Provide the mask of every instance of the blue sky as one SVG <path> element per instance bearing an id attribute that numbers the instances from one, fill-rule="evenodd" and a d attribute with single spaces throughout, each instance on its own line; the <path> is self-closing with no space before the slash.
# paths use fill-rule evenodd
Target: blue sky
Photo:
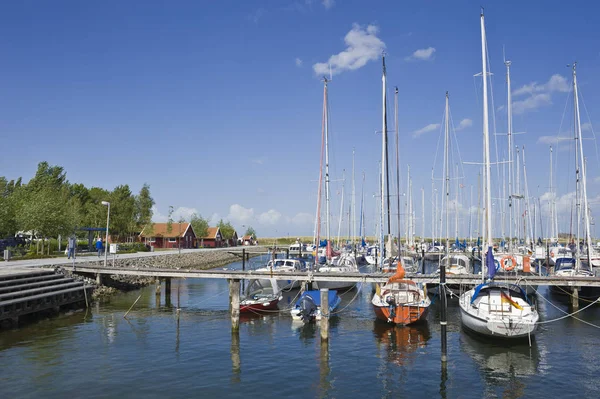
<path id="1" fill-rule="evenodd" d="M 417 230 L 421 234 L 421 186 L 425 189 L 426 235 L 431 233 L 431 168 L 441 166 L 441 147 L 436 154 L 444 108 L 444 92 L 449 91 L 455 136 L 463 161 L 481 161 L 481 79 L 473 76 L 481 71 L 479 2 L 373 2 L 333 0 L 274 1 L 106 2 L 5 2 L 0 9 L 0 50 L 3 62 L 0 77 L 1 138 L 0 176 L 30 178 L 41 160 L 65 167 L 70 181 L 111 189 L 127 182 L 136 193 L 146 181 L 156 202 L 156 222 L 164 218 L 170 204 L 185 218 L 195 211 L 210 219 L 228 219 L 241 231 L 251 224 L 260 236 L 313 235 L 321 134 L 323 65 L 332 63 L 333 81 L 329 84 L 331 133 L 332 231 L 337 233 L 342 173 L 346 170 L 345 210 L 349 202 L 352 149 L 356 149 L 356 193 L 361 193 L 361 174 L 365 172 L 365 210 L 367 234 L 375 232 L 377 182 L 381 143 L 381 51 L 385 49 L 388 75 L 389 128 L 393 130 L 393 86 L 399 86 L 402 192 L 406 191 L 406 166 L 411 165 Z M 528 183 L 531 196 L 548 198 L 548 146 L 557 136 L 572 136 L 571 71 L 566 65 L 578 60 L 578 80 L 589 119 L 582 105 L 585 138 L 593 138 L 600 105 L 600 83 L 596 76 L 600 64 L 599 31 L 594 17 L 598 6 L 585 2 L 484 2 L 497 133 L 506 131 L 506 88 L 503 49 L 511 62 L 515 132 L 527 132 L 516 137 L 516 144 L 526 147 Z M 561 231 L 568 231 L 574 184 L 574 151 L 562 140 L 555 152 Z M 460 234 L 467 234 L 470 185 L 477 199 L 477 167 L 461 165 Z M 585 140 L 589 190 L 594 215 L 599 212 L 600 170 L 595 141 Z M 499 158 L 506 157 L 505 137 L 497 136 Z"/>

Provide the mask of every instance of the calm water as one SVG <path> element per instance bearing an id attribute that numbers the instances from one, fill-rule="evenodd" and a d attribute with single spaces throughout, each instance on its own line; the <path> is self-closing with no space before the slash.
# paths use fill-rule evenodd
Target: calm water
<path id="1" fill-rule="evenodd" d="M 596 383 L 600 369 L 600 330 L 571 318 L 541 325 L 531 347 L 527 343 L 503 345 L 468 335 L 461 329 L 458 302 L 453 298 L 449 303 L 448 366 L 442 371 L 440 360 L 439 301 L 435 301 L 426 323 L 418 327 L 393 328 L 376 321 L 370 303 L 372 287 L 367 285 L 345 293 L 338 314 L 330 320 L 330 347 L 321 346 L 318 325 L 293 322 L 287 313 L 242 318 L 238 341 L 230 332 L 227 283 L 223 280 L 184 280 L 172 282 L 172 305 L 165 304 L 164 292 L 157 306 L 153 287 L 116 296 L 108 303 L 97 305 L 88 311 L 64 315 L 14 330 L 0 331 L 0 398 L 60 398 L 77 397 L 96 398 L 247 397 L 310 398 L 317 397 L 350 398 L 446 397 L 451 398 L 505 398 L 554 396 L 600 398 L 600 386 Z M 557 319 L 569 306 L 542 288 L 543 295 L 537 299 L 543 320 Z M 600 326 L 600 306 L 594 306 L 577 315 L 583 320 Z M 141 292 L 142 298 L 126 320 L 122 317 Z M 281 307 L 294 300 L 297 290 L 287 293 Z M 181 313 L 177 319 L 178 290 Z"/>

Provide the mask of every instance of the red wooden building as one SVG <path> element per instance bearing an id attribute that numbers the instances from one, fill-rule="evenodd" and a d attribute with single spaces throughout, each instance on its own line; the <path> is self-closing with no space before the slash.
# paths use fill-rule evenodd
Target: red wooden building
<path id="1" fill-rule="evenodd" d="M 196 235 L 190 223 L 171 223 L 171 230 L 168 229 L 168 223 L 155 223 L 145 226 L 139 236 L 141 242 L 156 248 L 196 248 Z"/>
<path id="2" fill-rule="evenodd" d="M 206 237 L 197 237 L 198 247 L 202 248 L 203 247 L 211 247 L 213 248 L 225 246 L 225 242 L 219 228 L 217 227 L 209 227 L 207 233 Z"/>

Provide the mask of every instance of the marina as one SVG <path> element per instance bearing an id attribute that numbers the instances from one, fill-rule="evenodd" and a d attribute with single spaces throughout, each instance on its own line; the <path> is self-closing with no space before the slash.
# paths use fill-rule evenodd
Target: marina
<path id="1" fill-rule="evenodd" d="M 553 295 L 545 286 L 540 287 L 536 301 L 542 321 L 530 347 L 527 341 L 509 344 L 482 339 L 462 329 L 457 298 L 448 299 L 447 368 L 442 367 L 440 360 L 440 301 L 433 297 L 431 308 L 424 323 L 397 328 L 376 319 L 371 306 L 372 284 L 360 282 L 353 289 L 340 293 L 341 302 L 329 319 L 328 341 L 322 341 L 320 324 L 294 321 L 287 311 L 299 296 L 297 288 L 284 293 L 278 311 L 262 314 L 241 315 L 239 332 L 230 334 L 231 323 L 228 300 L 229 285 L 224 277 L 246 276 L 240 261 L 219 269 L 206 271 L 207 278 L 173 278 L 169 297 L 164 283 L 158 295 L 154 286 L 116 296 L 107 302 L 97 303 L 86 311 L 72 312 L 0 333 L 0 350 L 4 360 L 15 367 L 3 368 L 1 392 L 10 392 L 18 396 L 59 398 L 72 391 L 85 391 L 89 397 L 103 397 L 108 389 L 112 395 L 187 396 L 199 390 L 208 396 L 244 397 L 249 386 L 266 391 L 278 390 L 276 396 L 295 398 L 353 396 L 384 397 L 412 396 L 425 397 L 532 397 L 545 393 L 569 396 L 573 388 L 554 378 L 557 368 L 578 367 L 571 380 L 583 397 L 597 397 L 600 392 L 594 383 L 599 355 L 589 349 L 599 344 L 595 325 L 600 324 L 600 307 L 594 305 L 572 317 L 563 317 L 571 311 L 569 301 Z M 283 384 L 277 378 L 290 378 L 303 384 Z M 142 300 L 123 318 L 139 295 Z M 263 257 L 252 261 L 256 265 L 267 261 Z M 128 375 L 126 382 L 118 376 Z"/>

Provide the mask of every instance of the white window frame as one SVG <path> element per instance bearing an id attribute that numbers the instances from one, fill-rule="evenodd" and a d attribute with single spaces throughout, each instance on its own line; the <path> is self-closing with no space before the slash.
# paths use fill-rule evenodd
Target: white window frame
<path id="1" fill-rule="evenodd" d="M 175 238 L 169 238 L 168 241 L 170 243 L 176 243 L 177 241 L 177 239 Z"/>
<path id="2" fill-rule="evenodd" d="M 148 237 L 146 240 L 148 241 L 146 242 L 153 243 L 156 241 L 155 238 L 156 237 Z"/>

